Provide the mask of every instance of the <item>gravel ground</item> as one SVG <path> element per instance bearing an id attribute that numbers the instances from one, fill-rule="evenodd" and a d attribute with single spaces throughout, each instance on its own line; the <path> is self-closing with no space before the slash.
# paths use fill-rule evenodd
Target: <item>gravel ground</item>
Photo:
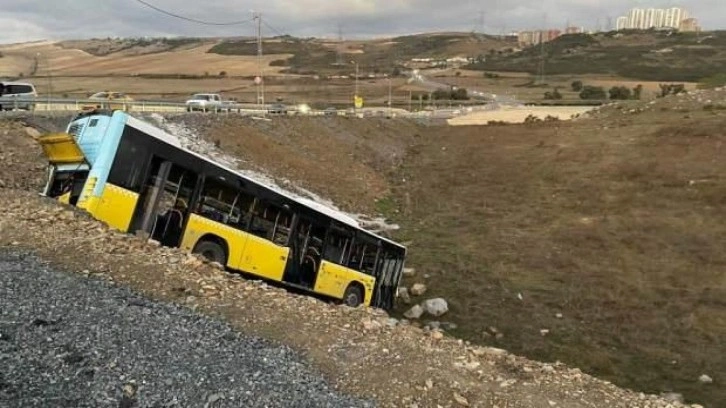
<path id="1" fill-rule="evenodd" d="M 224 324 L 176 306 L 151 302 L 126 289 L 115 287 L 103 282 L 54 271 L 49 265 L 29 254 L 0 248 L 0 406 L 7 407 L 233 407 L 368 407 L 374 404 L 343 396 L 330 388 L 319 374 L 310 369 L 302 358 L 289 349 L 258 338 L 240 335 Z"/>

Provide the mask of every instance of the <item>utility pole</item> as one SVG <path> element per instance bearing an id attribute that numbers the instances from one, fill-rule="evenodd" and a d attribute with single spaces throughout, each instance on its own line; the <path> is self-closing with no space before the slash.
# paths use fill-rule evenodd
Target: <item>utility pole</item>
<path id="1" fill-rule="evenodd" d="M 343 53 L 341 49 L 342 46 L 343 48 L 343 33 L 341 24 L 339 22 L 338 27 L 338 42 L 336 60 L 336 65 L 341 66 L 343 65 Z"/>
<path id="2" fill-rule="evenodd" d="M 50 62 L 47 56 L 38 52 L 36 53 L 35 68 L 37 72 L 39 69 L 41 59 L 45 59 L 47 80 L 48 80 L 47 108 L 49 110 L 51 110 L 51 102 L 53 90 L 52 81 L 52 73 L 51 69 Z"/>
<path id="3" fill-rule="evenodd" d="M 257 41 L 258 55 L 257 53 L 258 61 L 258 69 L 259 73 L 257 78 L 255 80 L 257 87 L 257 103 L 260 107 L 260 109 L 264 109 L 264 81 L 263 54 L 262 27 L 262 14 L 258 12 L 253 12 L 253 20 L 257 20 Z"/>
<path id="4" fill-rule="evenodd" d="M 543 84 L 545 83 L 545 35 L 548 34 L 547 25 L 547 13 L 545 12 L 543 20 L 543 28 L 540 33 L 540 41 L 541 51 L 539 72 L 540 76 L 540 83 Z"/>
<path id="5" fill-rule="evenodd" d="M 392 113 L 392 84 L 391 79 L 392 78 L 388 77 L 388 103 L 388 116 L 391 117 Z"/>

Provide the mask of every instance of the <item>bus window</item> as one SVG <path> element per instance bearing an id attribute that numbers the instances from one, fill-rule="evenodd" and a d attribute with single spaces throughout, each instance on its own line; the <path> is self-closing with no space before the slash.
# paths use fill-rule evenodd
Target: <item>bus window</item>
<path id="1" fill-rule="evenodd" d="M 127 128 L 120 140 L 119 146 L 108 177 L 108 182 L 122 188 L 138 193 L 141 191 L 143 180 L 142 169 L 148 159 L 148 149 L 140 143 L 134 140 L 135 136 Z"/>
<path id="2" fill-rule="evenodd" d="M 249 218 L 248 213 L 254 201 L 253 196 L 241 190 L 233 188 L 208 177 L 205 181 L 198 205 L 194 212 L 208 219 L 229 225 L 239 229 L 246 229 Z"/>
<path id="3" fill-rule="evenodd" d="M 364 247 L 360 271 L 369 275 L 374 275 L 375 271 L 376 260 L 379 252 L 378 246 L 374 246 L 369 244 Z"/>
<path id="4" fill-rule="evenodd" d="M 352 237 L 352 233 L 334 227 L 330 229 L 326 243 L 323 257 L 328 261 L 343 265 L 347 254 L 351 252 Z"/>
<path id="5" fill-rule="evenodd" d="M 292 221 L 292 213 L 289 211 L 266 201 L 260 200 L 254 205 L 252 224 L 250 230 L 252 233 L 273 242 L 278 245 L 283 246 L 287 245 L 290 233 L 290 228 Z"/>

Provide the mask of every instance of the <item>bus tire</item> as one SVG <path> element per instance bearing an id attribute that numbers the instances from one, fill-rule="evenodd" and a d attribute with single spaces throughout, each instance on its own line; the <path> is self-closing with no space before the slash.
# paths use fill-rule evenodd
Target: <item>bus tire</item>
<path id="1" fill-rule="evenodd" d="M 343 300 L 343 304 L 350 307 L 356 307 L 363 303 L 364 299 L 363 291 L 360 285 L 356 283 L 351 283 L 346 289 L 344 293 Z"/>
<path id="2" fill-rule="evenodd" d="M 225 249 L 219 244 L 215 242 L 208 240 L 202 240 L 196 244 L 192 252 L 196 254 L 199 254 L 206 258 L 212 262 L 216 262 L 223 266 L 227 265 L 226 264 L 227 258 Z"/>

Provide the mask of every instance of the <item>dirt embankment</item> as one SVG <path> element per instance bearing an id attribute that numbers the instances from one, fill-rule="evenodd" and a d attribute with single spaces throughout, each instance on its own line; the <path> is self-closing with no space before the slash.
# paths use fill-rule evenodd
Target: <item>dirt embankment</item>
<path id="1" fill-rule="evenodd" d="M 5 122 L 0 124 L 3 146 L 12 146 L 3 151 L 6 159 L 0 171 L 0 180 L 16 180 L 3 183 L 0 205 L 7 210 L 0 214 L 0 245 L 32 249 L 44 258 L 72 273 L 101 277 L 133 288 L 151 297 L 174 301 L 222 317 L 239 329 L 286 343 L 302 351 L 328 374 L 331 381 L 343 390 L 376 399 L 380 406 L 401 407 L 471 406 L 476 407 L 622 407 L 645 406 L 654 407 L 681 406 L 658 398 L 623 390 L 560 364 L 542 364 L 517 357 L 499 349 L 477 346 L 445 336 L 439 331 L 426 331 L 390 319 L 379 311 L 334 306 L 308 297 L 298 296 L 215 269 L 179 251 L 155 247 L 135 237 L 111 231 L 83 213 L 38 196 L 36 192 L 26 190 L 40 184 L 38 172 L 32 169 L 25 176 L 30 178 L 27 182 L 19 181 L 18 166 L 28 163 L 34 168 L 43 166 L 39 148 L 33 147 L 19 124 Z"/>
<path id="2" fill-rule="evenodd" d="M 297 181 L 356 211 L 378 210 L 403 227 L 395 238 L 410 244 L 409 264 L 418 272 L 404 283 L 424 282 L 430 287 L 425 297 L 443 296 L 449 301 L 451 312 L 442 318 L 459 326 L 453 333 L 473 342 L 501 347 L 539 360 L 568 362 L 624 386 L 656 393 L 682 393 L 687 400 L 715 404 L 726 399 L 717 375 L 726 371 L 721 342 L 726 336 L 726 317 L 722 247 L 725 234 L 721 151 L 724 140 L 720 130 L 725 122 L 722 91 L 674 97 L 648 103 L 635 102 L 600 108 L 589 119 L 566 123 L 482 127 L 476 126 L 445 127 L 370 121 L 322 121 L 287 119 L 256 124 L 223 122 L 199 128 L 209 139 L 219 139 L 224 150 L 244 156 L 253 164 L 260 163 L 277 177 Z M 404 148 L 402 160 L 369 162 L 371 145 L 382 151 Z M 713 384 L 703 384 L 697 379 L 704 374 L 717 378 Z M 314 149 L 311 140 L 323 140 L 325 149 Z"/>

